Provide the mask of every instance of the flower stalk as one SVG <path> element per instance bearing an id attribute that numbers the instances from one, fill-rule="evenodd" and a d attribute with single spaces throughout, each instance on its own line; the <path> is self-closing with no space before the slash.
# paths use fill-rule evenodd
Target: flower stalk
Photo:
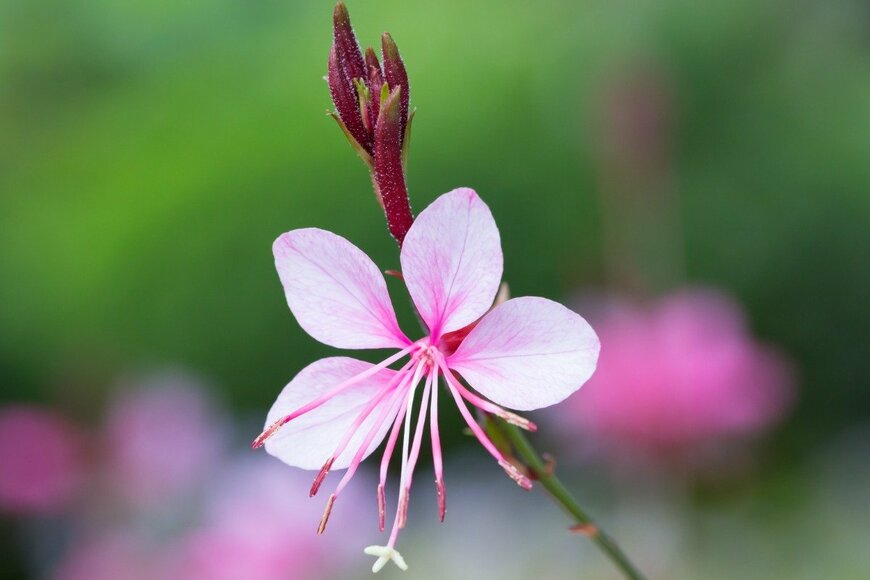
<path id="1" fill-rule="evenodd" d="M 533 477 L 544 487 L 553 501 L 567 512 L 576 523 L 571 529 L 589 537 L 624 575 L 628 580 L 642 580 L 646 578 L 631 561 L 618 545 L 588 514 L 556 475 L 553 469 L 535 449 L 522 431 L 517 427 L 501 419 L 492 419 L 501 434 L 508 440 Z"/>

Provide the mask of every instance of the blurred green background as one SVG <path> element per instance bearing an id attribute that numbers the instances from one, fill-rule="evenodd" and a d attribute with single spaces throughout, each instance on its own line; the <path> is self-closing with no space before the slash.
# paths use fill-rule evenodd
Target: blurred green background
<path id="1" fill-rule="evenodd" d="M 312 225 L 338 232 L 366 250 L 382 268 L 397 267 L 398 257 L 363 167 L 325 112 L 331 105 L 324 77 L 331 36 L 331 2 L 214 0 L 210 1 L 3 0 L 0 10 L 0 400 L 60 404 L 81 421 L 89 421 L 118 373 L 168 362 L 194 369 L 213 380 L 237 416 L 261 417 L 286 381 L 305 363 L 333 352 L 304 335 L 288 311 L 272 262 L 271 243 L 282 231 Z M 456 186 L 473 186 L 489 204 L 502 231 L 506 277 L 515 293 L 566 299 L 578 291 L 609 285 L 599 208 L 601 96 L 614 78 L 652 69 L 665 84 L 669 96 L 667 175 L 676 198 L 685 266 L 681 279 L 653 283 L 653 294 L 685 280 L 724 287 L 746 305 L 755 335 L 780 346 L 795 361 L 799 379 L 798 406 L 772 437 L 759 482 L 772 482 L 778 493 L 801 488 L 797 473 L 808 456 L 870 412 L 870 373 L 866 340 L 870 319 L 870 7 L 858 0 L 792 2 L 775 0 L 603 2 L 490 0 L 425 2 L 384 1 L 348 3 L 361 43 L 374 44 L 383 30 L 392 31 L 410 72 L 413 105 L 417 107 L 408 179 L 415 210 Z"/>

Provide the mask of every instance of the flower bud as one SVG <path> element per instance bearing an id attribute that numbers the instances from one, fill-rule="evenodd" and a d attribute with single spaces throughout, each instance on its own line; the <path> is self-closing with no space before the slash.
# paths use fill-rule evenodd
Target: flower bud
<path id="1" fill-rule="evenodd" d="M 397 47 L 389 33 L 382 34 L 382 46 L 385 78 L 391 90 L 397 87 L 401 87 L 400 118 L 400 132 L 401 142 L 404 142 L 405 136 L 405 129 L 408 124 L 410 96 L 410 91 L 407 73 Z"/>
<path id="2" fill-rule="evenodd" d="M 338 2 L 335 7 L 333 17 L 333 28 L 334 44 L 340 65 L 346 70 L 349 79 L 366 78 L 366 69 L 362 54 L 351 24 L 349 14 L 343 2 Z"/>
<path id="3" fill-rule="evenodd" d="M 401 137 L 402 133 L 401 118 L 401 87 L 395 87 L 380 104 L 380 112 L 375 129 L 374 152 L 374 172 L 375 180 L 391 234 L 401 244 L 413 221 L 405 181 L 402 157 Z"/>
<path id="4" fill-rule="evenodd" d="M 330 114 L 338 123 L 350 143 L 371 170 L 376 195 L 385 211 L 391 235 L 401 244 L 413 220 L 409 204 L 404 172 L 405 160 L 410 139 L 410 92 L 407 73 L 396 44 L 387 32 L 382 37 L 382 65 L 373 49 L 367 48 L 363 56 L 353 30 L 347 8 L 340 1 L 335 8 L 333 16 L 333 44 L 330 51 L 327 80 L 336 112 Z"/>
<path id="5" fill-rule="evenodd" d="M 369 47 L 366 50 L 365 57 L 368 75 L 368 84 L 371 95 L 371 101 L 369 104 L 369 109 L 371 116 L 371 126 L 374 127 L 378 117 L 381 90 L 384 84 L 383 73 L 380 63 L 373 49 Z"/>
<path id="6" fill-rule="evenodd" d="M 372 150 L 372 141 L 370 132 L 366 130 L 361 113 L 358 95 L 351 78 L 347 76 L 347 71 L 340 61 L 338 49 L 334 43 L 330 51 L 327 78 L 332 99 L 335 106 L 340 124 L 352 142 L 370 154 Z"/>

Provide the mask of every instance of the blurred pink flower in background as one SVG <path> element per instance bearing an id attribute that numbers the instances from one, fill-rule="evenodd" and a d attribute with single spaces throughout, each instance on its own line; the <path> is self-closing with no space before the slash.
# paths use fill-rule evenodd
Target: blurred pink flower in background
<path id="1" fill-rule="evenodd" d="M 733 300 L 715 290 L 689 289 L 673 294 L 647 306 L 619 303 L 605 310 L 599 318 L 592 317 L 601 338 L 602 349 L 599 368 L 587 385 L 568 401 L 558 416 L 564 425 L 594 439 L 594 443 L 609 449 L 672 454 L 686 452 L 732 438 L 753 435 L 778 421 L 788 409 L 794 391 L 790 367 L 776 350 L 753 339 L 747 328 L 742 310 Z"/>
<path id="2" fill-rule="evenodd" d="M 360 522 L 367 522 L 371 531 L 377 530 L 373 482 L 366 487 L 366 475 L 346 492 L 358 495 L 335 518 L 338 524 L 334 532 L 322 538 L 315 533 L 322 506 L 306 497 L 311 481 L 267 457 L 254 455 L 246 449 L 240 460 L 228 443 L 231 426 L 208 390 L 194 377 L 174 371 L 148 375 L 117 391 L 107 406 L 103 446 L 102 481 L 109 493 L 94 494 L 68 513 L 73 536 L 60 561 L 48 564 L 57 580 L 142 580 L 156 578 L 175 580 L 245 580 L 298 579 L 340 577 L 348 556 L 364 557 L 348 545 L 349 538 L 358 536 Z M 360 518 L 360 504 L 370 505 L 368 517 Z"/>
<path id="3" fill-rule="evenodd" d="M 20 515 L 54 514 L 65 509 L 75 497 L 83 480 L 84 462 L 84 438 L 77 428 L 54 412 L 33 406 L 15 405 L 0 409 L 0 511 Z"/>
<path id="4" fill-rule="evenodd" d="M 92 536 L 78 538 L 58 567 L 53 577 L 57 580 L 149 580 L 160 577 L 157 573 L 158 564 L 145 541 L 136 535 L 124 530 L 116 529 L 105 529 Z"/>
<path id="5" fill-rule="evenodd" d="M 322 506 L 308 498 L 306 492 L 310 486 L 309 479 L 264 456 L 249 456 L 229 463 L 210 489 L 201 525 L 189 531 L 176 545 L 167 577 L 178 580 L 192 578 L 207 580 L 298 579 L 330 577 L 341 569 L 349 554 L 360 557 L 356 550 L 349 549 L 348 540 L 359 532 L 361 520 L 367 522 L 373 532 L 376 528 L 373 494 L 355 498 L 346 505 L 347 509 L 335 514 L 335 532 L 322 537 L 316 534 L 316 525 Z M 368 519 L 362 516 L 358 507 L 363 503 L 372 504 Z M 364 491 L 359 484 L 348 489 L 349 494 L 360 494 Z"/>
<path id="6" fill-rule="evenodd" d="M 108 448 L 108 462 L 109 477 L 122 495 L 139 504 L 160 500 L 168 496 L 182 492 L 206 477 L 220 456 L 225 439 L 224 422 L 220 420 L 206 389 L 193 377 L 177 372 L 168 372 L 151 376 L 136 383 L 134 388 L 123 389 L 117 392 L 109 404 L 105 428 Z"/>

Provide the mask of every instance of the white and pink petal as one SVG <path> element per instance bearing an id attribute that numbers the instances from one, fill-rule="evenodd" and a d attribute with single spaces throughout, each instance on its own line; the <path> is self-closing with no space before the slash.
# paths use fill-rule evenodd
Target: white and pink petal
<path id="1" fill-rule="evenodd" d="M 473 388 L 497 404 L 517 410 L 529 410 L 550 406 L 563 400 L 578 389 L 590 378 L 596 367 L 600 346 L 597 335 L 588 323 L 579 315 L 558 303 L 539 297 L 522 297 L 509 300 L 493 309 L 477 324 L 447 361 L 449 367 L 460 373 Z"/>
<path id="2" fill-rule="evenodd" d="M 400 256 L 403 275 L 409 291 L 417 309 L 435 340 L 443 334 L 463 327 L 479 318 L 489 309 L 498 290 L 503 270 L 503 258 L 498 230 L 489 208 L 472 189 L 460 188 L 440 196 L 417 217 L 404 240 Z"/>
<path id="3" fill-rule="evenodd" d="M 396 383 L 397 372 L 390 369 L 380 369 L 344 390 L 316 408 L 294 419 L 277 430 L 265 443 L 265 451 L 289 465 L 305 469 L 318 470 L 330 458 L 346 433 L 360 414 L 380 391 Z M 348 357 L 331 357 L 318 360 L 301 370 L 281 392 L 269 412 L 265 424 L 267 428 L 283 417 L 310 403 L 345 382 L 372 369 L 375 365 Z M 386 396 L 371 412 L 350 440 L 345 449 L 333 463 L 332 469 L 342 469 L 347 467 L 385 406 L 389 406 L 390 398 Z M 376 449 L 392 425 L 394 414 L 385 418 L 365 452 L 364 458 Z"/>
<path id="4" fill-rule="evenodd" d="M 302 328 L 311 336 L 321 342 L 335 347 L 349 349 L 402 348 L 411 343 L 399 328 L 383 275 L 367 255 L 346 239 L 330 232 L 315 228 L 291 230 L 277 238 L 273 245 L 276 267 L 283 286 L 288 305 Z"/>

